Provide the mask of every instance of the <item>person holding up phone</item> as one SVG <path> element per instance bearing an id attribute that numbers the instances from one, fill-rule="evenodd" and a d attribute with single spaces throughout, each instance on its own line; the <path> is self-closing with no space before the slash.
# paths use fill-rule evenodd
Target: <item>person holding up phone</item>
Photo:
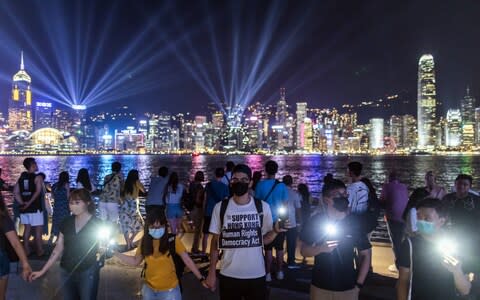
<path id="1" fill-rule="evenodd" d="M 470 293 L 471 285 L 467 275 L 463 272 L 460 258 L 461 252 L 452 240 L 445 243 L 447 233 L 444 229 L 447 219 L 447 208 L 439 199 L 427 198 L 418 203 L 416 207 L 417 213 L 417 222 L 418 234 L 403 241 L 397 261 L 399 268 L 399 277 L 397 285 L 397 299 L 402 300 L 428 299 L 445 300 L 461 299 Z"/>
<path id="2" fill-rule="evenodd" d="M 308 257 L 314 256 L 315 260 L 312 272 L 312 281 L 310 291 L 310 299 L 314 300 L 321 299 L 347 299 L 356 300 L 368 274 L 371 258 L 371 246 L 365 234 L 358 230 L 357 218 L 351 217 L 348 212 L 348 197 L 345 184 L 339 180 L 333 179 L 324 185 L 322 192 L 323 199 L 327 212 L 313 215 L 302 229 L 301 237 L 302 243 L 301 252 L 303 256 Z M 360 264 L 355 267 L 354 261 L 357 249 Z"/>

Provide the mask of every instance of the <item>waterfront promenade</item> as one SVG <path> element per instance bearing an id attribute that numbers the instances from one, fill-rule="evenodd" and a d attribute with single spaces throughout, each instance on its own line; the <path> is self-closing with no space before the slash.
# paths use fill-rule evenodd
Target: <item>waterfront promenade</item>
<path id="1" fill-rule="evenodd" d="M 130 300 L 141 299 L 140 290 L 142 280 L 140 276 L 142 266 L 134 268 L 123 265 L 114 258 L 108 260 L 101 272 L 101 276 L 98 300 Z M 373 249 L 373 274 L 362 291 L 360 299 L 370 300 L 381 299 L 389 300 L 395 298 L 394 284 L 395 284 L 394 274 L 388 271 L 387 267 L 393 262 L 393 254 L 389 247 L 375 245 Z M 61 300 L 60 293 L 55 298 L 56 290 L 60 285 L 58 262 L 44 277 L 32 283 L 23 282 L 17 274 L 11 274 L 7 294 L 7 300 L 36 299 Z M 286 270 L 286 277 L 284 281 L 272 281 L 270 292 L 270 299 L 287 300 L 309 300 L 308 290 L 310 278 L 310 271 L 308 267 L 297 270 Z M 183 300 L 218 300 L 218 293 L 213 293 L 201 286 L 191 273 L 186 273 L 183 278 L 184 294 Z M 46 261 L 31 259 L 33 269 L 38 270 Z M 192 240 L 192 234 L 185 234 L 183 240 L 188 250 Z M 17 264 L 11 264 L 11 271 L 15 272 Z M 310 257 L 307 261 L 310 266 L 314 261 Z M 297 259 L 301 257 L 297 250 Z"/>

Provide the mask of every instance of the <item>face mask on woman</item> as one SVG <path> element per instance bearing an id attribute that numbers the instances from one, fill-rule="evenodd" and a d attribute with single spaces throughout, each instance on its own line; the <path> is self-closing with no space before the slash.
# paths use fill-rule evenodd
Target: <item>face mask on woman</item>
<path id="1" fill-rule="evenodd" d="M 165 228 L 163 227 L 159 228 L 149 228 L 149 235 L 154 239 L 160 239 L 165 233 Z"/>

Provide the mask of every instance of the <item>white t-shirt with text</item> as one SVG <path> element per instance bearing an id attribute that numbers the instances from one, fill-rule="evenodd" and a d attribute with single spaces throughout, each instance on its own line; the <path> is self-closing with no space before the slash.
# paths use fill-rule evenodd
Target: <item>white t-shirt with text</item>
<path id="1" fill-rule="evenodd" d="M 266 272 L 264 262 L 262 236 L 272 230 L 272 217 L 270 208 L 267 202 L 262 201 L 263 217 L 263 226 L 260 231 L 260 219 L 253 199 L 251 196 L 249 203 L 244 205 L 239 205 L 230 199 L 224 216 L 223 229 L 222 233 L 220 218 L 221 201 L 214 206 L 209 232 L 220 235 L 219 240 L 219 247 L 223 252 L 220 262 L 220 273 L 225 276 L 240 279 L 253 279 L 265 276 Z"/>

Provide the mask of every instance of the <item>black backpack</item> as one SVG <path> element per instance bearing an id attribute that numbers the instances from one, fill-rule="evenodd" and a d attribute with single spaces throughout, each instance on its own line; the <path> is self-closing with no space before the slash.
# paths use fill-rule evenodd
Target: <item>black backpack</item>
<path id="1" fill-rule="evenodd" d="M 176 274 L 179 284 L 180 290 L 183 291 L 181 280 L 183 276 L 185 267 L 185 264 L 180 256 L 176 253 L 175 244 L 176 235 L 174 234 L 169 234 L 168 237 L 168 248 L 169 254 L 167 255 L 172 256 L 172 257 L 175 267 Z M 147 263 L 145 261 L 141 276 L 143 279 L 145 276 L 145 271 L 147 267 Z"/>

